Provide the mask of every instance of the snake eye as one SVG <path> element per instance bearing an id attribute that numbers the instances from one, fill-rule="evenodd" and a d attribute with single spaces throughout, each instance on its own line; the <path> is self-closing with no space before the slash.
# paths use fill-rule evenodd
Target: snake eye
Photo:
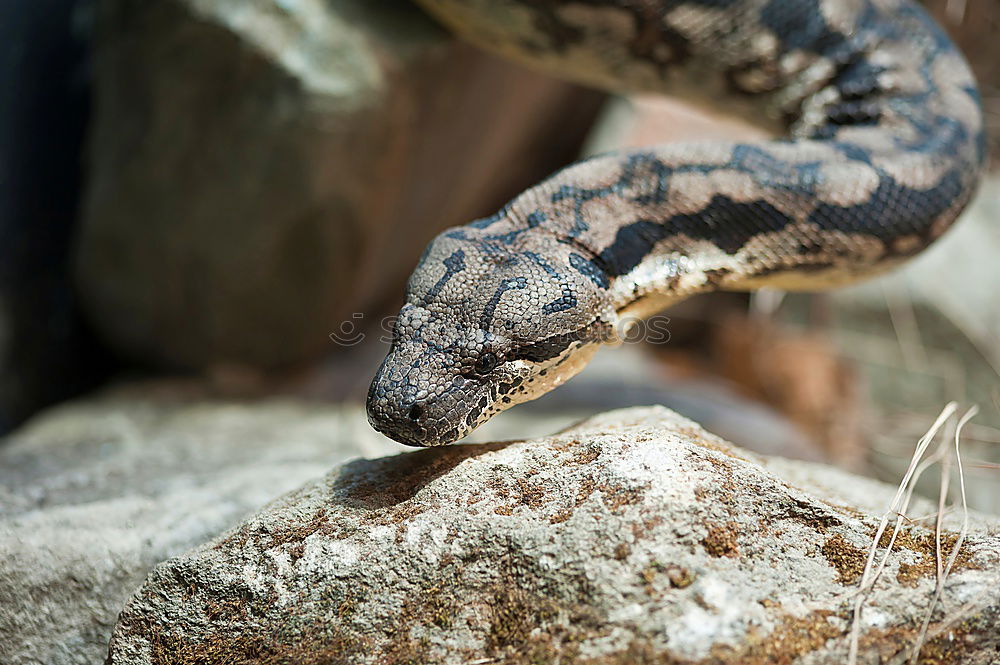
<path id="1" fill-rule="evenodd" d="M 493 352 L 485 352 L 480 356 L 475 365 L 475 370 L 480 374 L 486 374 L 495 369 L 498 363 L 498 358 Z"/>

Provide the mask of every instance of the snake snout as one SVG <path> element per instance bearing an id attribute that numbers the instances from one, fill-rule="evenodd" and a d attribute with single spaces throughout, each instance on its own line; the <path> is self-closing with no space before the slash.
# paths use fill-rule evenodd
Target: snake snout
<path id="1" fill-rule="evenodd" d="M 386 392 L 380 392 L 377 385 L 373 383 L 367 406 L 368 420 L 376 430 L 401 443 L 417 446 L 426 446 L 431 444 L 431 433 L 427 426 L 425 410 L 423 405 L 416 401 L 401 399 Z"/>
<path id="2" fill-rule="evenodd" d="M 409 399 L 384 384 L 381 378 L 384 373 L 380 371 L 373 382 L 369 394 L 367 404 L 367 413 L 369 422 L 376 430 L 397 441 L 408 445 L 427 446 L 428 433 L 425 423 L 424 406 L 413 399 Z"/>
<path id="3" fill-rule="evenodd" d="M 418 355 L 410 353 L 403 347 L 388 356 L 374 378 L 368 395 L 367 406 L 368 420 L 376 430 L 403 444 L 422 447 L 448 444 L 459 438 L 465 432 L 452 425 L 454 407 L 452 396 L 445 390 L 438 389 L 437 384 L 444 381 L 429 381 L 426 373 L 414 368 L 420 365 Z"/>
<path id="4" fill-rule="evenodd" d="M 421 424 L 422 406 L 415 404 L 409 407 L 401 406 L 396 413 L 387 413 L 385 409 L 374 408 L 369 403 L 368 414 L 369 421 L 376 430 L 401 443 L 414 446 L 426 446 L 430 444 L 428 430 Z"/>
<path id="5" fill-rule="evenodd" d="M 448 444 L 459 438 L 461 434 L 458 429 L 446 431 L 432 422 L 424 405 L 419 403 L 403 404 L 388 410 L 369 403 L 368 408 L 368 419 L 374 428 L 397 442 L 407 445 L 424 447 Z"/>

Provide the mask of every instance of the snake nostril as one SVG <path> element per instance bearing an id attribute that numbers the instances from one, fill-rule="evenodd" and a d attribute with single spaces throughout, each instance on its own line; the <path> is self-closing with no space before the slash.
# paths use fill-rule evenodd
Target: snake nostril
<path id="1" fill-rule="evenodd" d="M 421 406 L 417 404 L 415 404 L 409 409 L 408 416 L 410 420 L 416 421 L 420 418 L 423 413 L 423 410 Z"/>

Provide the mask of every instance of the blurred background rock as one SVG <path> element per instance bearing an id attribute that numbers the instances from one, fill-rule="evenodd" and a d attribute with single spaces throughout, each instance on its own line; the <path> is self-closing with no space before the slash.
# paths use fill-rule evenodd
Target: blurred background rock
<path id="1" fill-rule="evenodd" d="M 428 240 L 441 229 L 490 213 L 515 193 L 574 158 L 600 103 L 600 95 L 548 80 L 456 44 L 408 2 L 310 1 L 108 0 L 100 4 L 95 53 L 95 102 L 88 159 L 88 184 L 76 254 L 80 290 L 93 321 L 111 345 L 129 359 L 151 366 L 200 370 L 228 364 L 273 371 L 316 361 L 333 350 L 327 334 L 355 312 L 376 312 L 399 300 L 400 286 Z"/>

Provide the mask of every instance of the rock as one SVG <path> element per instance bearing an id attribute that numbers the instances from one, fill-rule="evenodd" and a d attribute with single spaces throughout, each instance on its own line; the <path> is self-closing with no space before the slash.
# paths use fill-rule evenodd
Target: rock
<path id="1" fill-rule="evenodd" d="M 225 535 L 157 567 L 123 610 L 111 640 L 109 664 L 376 663 L 845 663 L 847 620 L 870 538 L 894 490 L 886 485 L 818 465 L 749 456 L 660 406 L 607 413 L 551 438 L 434 449 L 379 460 L 354 462 L 282 498 Z M 928 652 L 940 662 L 988 663 L 1000 645 L 1000 537 L 996 518 L 976 517 L 930 626 Z M 934 589 L 933 531 L 909 523 L 862 615 L 860 663 L 897 662 L 908 654 Z M 913 514 L 932 510 L 923 500 Z M 956 536 L 944 534 L 945 549 Z"/>
<path id="2" fill-rule="evenodd" d="M 95 57 L 96 87 L 85 214 L 76 260 L 81 291 L 94 324 L 117 351 L 147 364 L 202 369 L 230 363 L 270 369 L 300 365 L 338 349 L 327 336 L 356 313 L 376 314 L 402 296 L 402 285 L 427 241 L 440 229 L 491 213 L 510 196 L 573 158 L 602 97 L 540 76 L 458 45 L 406 0 L 383 0 L 375 9 L 366 0 L 155 0 L 101 0 Z"/>
<path id="3" fill-rule="evenodd" d="M 356 455 L 384 455 L 400 447 L 372 433 L 356 410 L 324 408 L 268 400 L 251 404 L 175 401 L 111 397 L 61 407 L 40 416 L 9 438 L 0 450 L 0 664 L 93 665 L 104 661 L 111 629 L 123 605 L 155 564 L 200 544 L 233 526 L 276 496 L 326 472 L 331 466 Z"/>

